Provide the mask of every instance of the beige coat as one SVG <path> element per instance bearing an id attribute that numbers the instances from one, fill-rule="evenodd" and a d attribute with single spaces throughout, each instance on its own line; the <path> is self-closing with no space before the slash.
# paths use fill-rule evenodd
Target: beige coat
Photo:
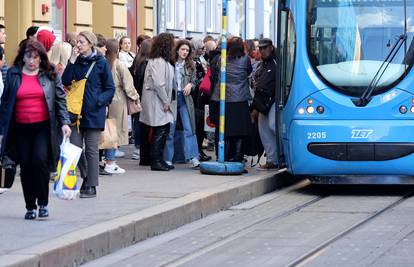
<path id="1" fill-rule="evenodd" d="M 146 69 L 143 88 L 141 106 L 142 104 L 142 111 L 140 115 L 140 121 L 149 126 L 162 126 L 175 121 L 177 112 L 176 92 L 177 94 L 176 83 L 174 77 L 174 67 L 162 58 L 149 59 Z M 164 104 L 169 104 L 170 108 L 170 111 L 164 112 L 163 108 Z"/>
<path id="2" fill-rule="evenodd" d="M 133 100 L 139 100 L 139 96 L 133 84 L 133 79 L 128 69 L 124 63 L 116 59 L 112 67 L 112 76 L 114 81 L 115 87 L 115 93 L 111 103 L 109 106 L 108 118 L 114 118 L 117 123 L 116 123 L 119 141 L 119 145 L 128 145 L 128 118 L 127 101 L 127 97 Z"/>

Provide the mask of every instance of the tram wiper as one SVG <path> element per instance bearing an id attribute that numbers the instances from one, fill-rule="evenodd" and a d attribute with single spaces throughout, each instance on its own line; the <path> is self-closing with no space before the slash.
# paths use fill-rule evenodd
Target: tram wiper
<path id="1" fill-rule="evenodd" d="M 383 75 L 387 69 L 390 64 L 393 60 L 404 43 L 407 39 L 407 34 L 403 34 L 398 37 L 397 41 L 392 48 L 371 81 L 369 85 L 364 91 L 361 97 L 352 99 L 353 103 L 357 106 L 360 107 L 364 107 L 370 102 L 372 94 L 377 87 Z"/>

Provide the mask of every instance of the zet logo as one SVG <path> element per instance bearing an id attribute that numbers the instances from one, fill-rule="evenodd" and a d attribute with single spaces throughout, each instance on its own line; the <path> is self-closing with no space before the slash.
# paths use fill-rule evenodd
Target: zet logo
<path id="1" fill-rule="evenodd" d="M 353 130 L 351 131 L 352 137 L 350 138 L 355 139 L 366 139 L 375 131 L 371 130 Z"/>

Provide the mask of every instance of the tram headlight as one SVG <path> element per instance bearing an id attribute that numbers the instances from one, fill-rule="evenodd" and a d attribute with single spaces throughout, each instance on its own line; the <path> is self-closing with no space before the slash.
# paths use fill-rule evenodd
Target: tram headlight
<path id="1" fill-rule="evenodd" d="M 310 106 L 311 105 L 313 104 L 313 100 L 312 99 L 308 99 L 307 102 Z"/>
<path id="2" fill-rule="evenodd" d="M 316 113 L 323 114 L 324 112 L 324 107 L 322 106 L 318 106 L 316 110 L 318 112 Z"/>
<path id="3" fill-rule="evenodd" d="M 406 114 L 408 109 L 407 108 L 407 107 L 403 105 L 404 106 L 400 106 L 399 110 L 401 114 Z"/>
<path id="4" fill-rule="evenodd" d="M 308 106 L 306 109 L 306 110 L 308 114 L 312 114 L 316 111 L 315 110 L 312 106 Z"/>
<path id="5" fill-rule="evenodd" d="M 414 113 L 414 107 L 413 105 L 410 109 L 411 113 Z"/>
<path id="6" fill-rule="evenodd" d="M 305 109 L 303 108 L 299 108 L 298 112 L 301 116 L 302 115 L 305 113 Z"/>

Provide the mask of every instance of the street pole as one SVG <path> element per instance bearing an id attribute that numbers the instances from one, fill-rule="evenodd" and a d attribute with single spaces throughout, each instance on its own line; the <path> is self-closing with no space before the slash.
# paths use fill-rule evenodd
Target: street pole
<path id="1" fill-rule="evenodd" d="M 225 141 L 224 143 L 225 120 L 225 106 L 226 84 L 226 74 L 227 52 L 227 33 L 228 13 L 227 15 L 228 9 L 228 0 L 223 0 L 222 17 L 222 31 L 221 54 L 221 73 L 220 96 L 220 107 L 219 130 L 219 143 L 218 141 L 219 150 L 218 154 L 219 158 L 219 162 L 224 162 L 225 157 L 224 154 L 224 149 Z"/>
<path id="2" fill-rule="evenodd" d="M 240 162 L 225 162 L 225 137 L 225 107 L 226 85 L 226 74 L 227 52 L 228 13 L 228 0 L 223 0 L 222 19 L 222 28 L 221 59 L 221 64 L 220 103 L 219 101 L 220 108 L 219 127 L 218 154 L 218 162 L 202 162 L 200 165 L 200 169 L 201 173 L 205 174 L 220 175 L 241 175 L 244 171 L 244 163 Z"/>

